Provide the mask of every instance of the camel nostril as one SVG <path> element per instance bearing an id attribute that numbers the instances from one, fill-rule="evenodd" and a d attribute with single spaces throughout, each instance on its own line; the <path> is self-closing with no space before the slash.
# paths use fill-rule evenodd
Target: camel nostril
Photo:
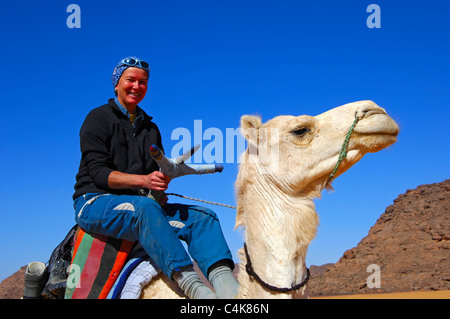
<path id="1" fill-rule="evenodd" d="M 362 118 L 367 118 L 373 115 L 380 114 L 386 115 L 387 114 L 384 109 L 380 108 L 365 108 L 363 109 L 358 111 L 358 115 Z"/>

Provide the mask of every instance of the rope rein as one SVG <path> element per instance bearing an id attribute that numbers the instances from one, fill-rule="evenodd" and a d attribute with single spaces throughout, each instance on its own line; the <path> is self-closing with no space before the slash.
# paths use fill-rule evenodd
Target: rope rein
<path id="1" fill-rule="evenodd" d="M 176 196 L 182 198 L 195 201 L 201 202 L 214 205 L 225 207 L 235 209 L 237 209 L 237 207 L 220 203 L 203 200 L 186 196 L 174 193 L 166 193 L 166 195 L 172 196 Z"/>

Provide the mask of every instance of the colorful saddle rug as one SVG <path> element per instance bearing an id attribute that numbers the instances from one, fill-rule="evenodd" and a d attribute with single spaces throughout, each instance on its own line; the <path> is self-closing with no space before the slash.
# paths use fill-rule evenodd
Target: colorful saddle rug
<path id="1" fill-rule="evenodd" d="M 98 235 L 92 235 L 79 228 L 75 235 L 70 272 L 67 281 L 67 285 L 65 295 L 65 299 L 106 299 L 110 291 L 117 279 L 128 258 L 128 256 L 135 242 Z"/>

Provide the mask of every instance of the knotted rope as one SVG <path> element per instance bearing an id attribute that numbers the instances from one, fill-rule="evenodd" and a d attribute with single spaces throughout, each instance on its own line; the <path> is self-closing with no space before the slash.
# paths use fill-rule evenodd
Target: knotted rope
<path id="1" fill-rule="evenodd" d="M 355 112 L 355 119 L 346 136 L 339 155 L 338 161 L 329 177 L 328 178 L 327 184 L 329 184 L 334 177 L 343 159 L 347 157 L 347 149 L 350 137 L 353 131 L 359 120 L 359 117 L 357 116 L 357 112 Z"/>
<path id="2" fill-rule="evenodd" d="M 191 200 L 205 203 L 213 205 L 215 205 L 230 208 L 235 209 L 238 207 L 234 206 L 228 205 L 215 202 L 208 201 L 199 199 L 186 196 L 174 193 L 166 193 L 166 195 L 173 196 L 175 196 Z"/>

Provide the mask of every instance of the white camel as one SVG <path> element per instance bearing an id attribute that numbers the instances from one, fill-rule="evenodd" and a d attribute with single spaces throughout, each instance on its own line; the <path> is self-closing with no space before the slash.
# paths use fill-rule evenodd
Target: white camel
<path id="1" fill-rule="evenodd" d="M 238 207 L 235 227 L 243 227 L 246 243 L 239 253 L 240 261 L 240 269 L 238 277 L 240 288 L 237 298 L 294 298 L 307 297 L 306 284 L 309 273 L 305 264 L 307 248 L 317 232 L 318 218 L 313 199 L 320 196 L 322 190 L 330 185 L 332 180 L 347 170 L 369 152 L 376 152 L 394 143 L 399 130 L 395 122 L 388 116 L 384 110 L 371 101 L 359 101 L 338 107 L 317 116 L 279 116 L 263 124 L 259 117 L 245 115 L 241 119 L 241 129 L 248 143 L 247 149 L 242 155 L 236 186 Z M 144 288 L 141 298 L 181 298 L 185 297 L 176 284 L 161 274 Z"/>

